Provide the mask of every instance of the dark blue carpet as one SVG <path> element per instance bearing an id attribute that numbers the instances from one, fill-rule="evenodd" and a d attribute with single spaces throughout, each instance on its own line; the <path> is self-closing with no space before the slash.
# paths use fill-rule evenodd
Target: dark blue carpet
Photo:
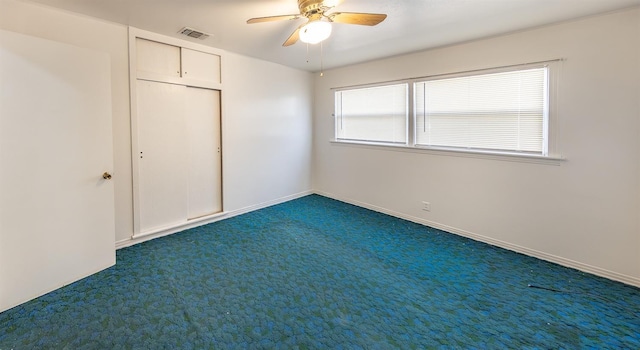
<path id="1" fill-rule="evenodd" d="M 0 314 L 0 349 L 341 349 L 510 348 L 579 349 L 585 348 L 640 349 L 640 293 L 639 289 L 326 198 L 313 195 L 117 251 L 116 266 Z M 527 287 L 531 284 L 558 291 Z"/>

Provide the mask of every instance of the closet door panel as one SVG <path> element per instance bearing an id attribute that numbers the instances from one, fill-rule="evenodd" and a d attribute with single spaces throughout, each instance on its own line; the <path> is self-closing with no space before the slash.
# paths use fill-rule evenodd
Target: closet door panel
<path id="1" fill-rule="evenodd" d="M 186 221 L 187 215 L 187 168 L 188 162 L 186 157 L 187 149 L 186 132 L 184 116 L 186 87 L 179 85 L 139 80 L 137 80 L 137 106 L 138 138 L 139 153 L 137 157 L 139 169 L 139 211 L 140 231 L 143 232 L 180 223 Z"/>
<path id="2" fill-rule="evenodd" d="M 180 47 L 165 44 L 143 39 L 136 38 L 137 69 L 139 72 L 154 73 L 164 76 L 171 77 L 180 77 L 181 73 L 181 66 Z"/>
<path id="3" fill-rule="evenodd" d="M 220 92 L 215 90 L 196 88 L 186 88 L 186 122 L 188 150 L 188 218 L 192 219 L 222 211 L 221 184 L 221 156 L 220 149 L 221 145 L 220 114 Z"/>
<path id="4" fill-rule="evenodd" d="M 211 82 L 219 83 L 221 82 L 220 73 L 220 56 L 189 49 L 182 48 L 182 73 L 183 78 L 194 79 Z"/>

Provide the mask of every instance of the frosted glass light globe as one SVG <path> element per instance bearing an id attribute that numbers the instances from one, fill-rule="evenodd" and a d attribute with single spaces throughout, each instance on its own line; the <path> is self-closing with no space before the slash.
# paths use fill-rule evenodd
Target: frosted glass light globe
<path id="1" fill-rule="evenodd" d="M 311 44 L 316 44 L 326 39 L 330 36 L 332 30 L 332 26 L 329 22 L 321 21 L 312 21 L 303 26 L 300 30 L 300 41 Z"/>

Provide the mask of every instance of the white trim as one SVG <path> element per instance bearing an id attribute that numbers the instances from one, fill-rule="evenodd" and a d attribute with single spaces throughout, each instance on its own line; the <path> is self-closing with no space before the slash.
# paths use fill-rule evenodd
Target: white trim
<path id="1" fill-rule="evenodd" d="M 126 238 L 115 242 L 115 248 L 116 250 L 129 246 L 136 244 L 137 243 L 132 243 L 132 238 L 130 237 L 131 238 Z"/>
<path id="2" fill-rule="evenodd" d="M 190 42 L 182 39 L 167 36 L 129 26 L 128 31 L 129 63 L 130 109 L 132 171 L 133 229 L 132 239 L 144 236 L 158 234 L 157 237 L 180 231 L 195 226 L 202 221 L 215 222 L 220 213 L 193 220 L 189 220 L 148 232 L 141 232 L 140 219 L 140 191 L 139 182 L 140 178 L 139 147 L 138 140 L 139 136 L 137 105 L 137 81 L 144 80 L 193 87 L 202 88 L 220 91 L 220 124 L 222 154 L 220 154 L 222 167 L 221 176 L 221 187 L 222 189 L 225 168 L 223 155 L 225 148 L 223 143 L 224 139 L 223 124 L 225 103 L 223 103 L 222 66 L 225 51 L 207 46 Z M 137 38 L 153 41 L 178 47 L 212 54 L 219 57 L 220 81 L 214 82 L 182 77 L 182 71 L 179 77 L 169 77 L 154 73 L 137 71 L 137 47 L 136 42 Z M 130 245 L 130 238 L 116 242 L 116 249 Z M 221 194 L 222 207 L 224 210 L 224 190 Z"/>
<path id="3" fill-rule="evenodd" d="M 558 256 L 488 237 L 457 228 L 401 213 L 381 207 L 320 191 L 315 191 L 316 194 L 361 207 L 403 219 L 465 237 L 519 253 L 585 272 L 598 276 L 630 285 L 640 287 L 640 278 L 626 275 Z"/>
<path id="4" fill-rule="evenodd" d="M 330 88 L 330 90 L 338 91 L 359 88 L 363 88 L 390 85 L 404 83 L 413 83 L 421 81 L 441 79 L 468 75 L 474 73 L 478 73 L 487 72 L 487 74 L 514 70 L 525 69 L 528 67 L 539 67 L 554 63 L 555 62 L 561 62 L 567 60 L 564 58 L 553 59 L 524 63 L 512 64 L 503 66 L 484 68 L 480 68 L 456 72 L 448 72 L 424 76 L 407 78 L 371 83 L 334 87 Z"/>
<path id="5" fill-rule="evenodd" d="M 120 240 L 115 243 L 115 248 L 119 249 L 127 247 L 154 239 L 162 237 L 189 229 L 226 219 L 236 216 L 275 205 L 303 197 L 315 193 L 311 190 L 307 190 L 302 192 L 272 200 L 245 207 L 227 212 L 218 213 L 207 216 L 194 219 L 178 224 L 134 235 L 129 239 Z"/>
<path id="6" fill-rule="evenodd" d="M 410 146 L 402 144 L 393 144 L 369 142 L 337 140 L 328 140 L 333 145 L 339 146 L 358 147 L 369 149 L 384 149 L 401 152 L 418 153 L 430 154 L 442 156 L 454 156 L 470 158 L 479 158 L 506 161 L 553 165 L 558 166 L 567 160 L 561 157 L 554 157 L 537 155 L 522 153 L 515 153 L 483 151 L 477 150 L 468 150 L 415 146 Z"/>
<path id="7" fill-rule="evenodd" d="M 140 203 L 138 182 L 139 184 L 139 149 L 137 139 L 138 139 L 137 96 L 137 53 L 135 40 L 136 36 L 135 28 L 128 27 L 129 68 L 130 116 L 131 137 L 132 187 L 133 217 L 133 232 L 140 232 L 140 212 L 139 203 Z"/>
<path id="8" fill-rule="evenodd" d="M 202 221 L 207 223 L 217 221 L 222 217 L 226 216 L 228 212 L 224 212 L 220 212 L 188 220 L 181 222 L 159 227 L 154 228 L 150 230 L 138 233 L 134 233 L 132 236 L 133 239 L 141 238 L 142 237 L 152 235 L 159 233 L 165 233 L 170 231 L 175 232 L 183 230 L 187 227 L 189 228 L 199 226 Z"/>
<path id="9" fill-rule="evenodd" d="M 216 82 L 180 77 L 169 77 L 158 73 L 146 72 L 141 71 L 136 73 L 138 80 L 143 80 L 159 82 L 177 85 L 209 89 L 214 90 L 222 90 L 222 84 Z"/>

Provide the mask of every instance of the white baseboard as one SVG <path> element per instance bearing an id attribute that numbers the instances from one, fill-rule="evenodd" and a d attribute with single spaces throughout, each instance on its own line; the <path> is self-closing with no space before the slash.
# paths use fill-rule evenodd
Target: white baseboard
<path id="1" fill-rule="evenodd" d="M 416 217 L 397 212 L 373 205 L 328 193 L 319 191 L 315 191 L 316 194 L 361 207 L 413 222 L 431 227 L 472 239 L 478 241 L 540 259 L 609 279 L 638 287 L 640 287 L 640 278 L 633 277 L 576 261 L 503 241 L 495 239 L 450 226 Z"/>
<path id="2" fill-rule="evenodd" d="M 214 215 L 210 217 L 199 219 L 176 225 L 163 228 L 149 232 L 135 235 L 130 238 L 118 241 L 114 244 L 116 249 L 120 249 L 151 240 L 162 237 L 196 227 L 204 225 L 257 210 L 278 204 L 309 195 L 315 192 L 308 190 L 291 195 L 260 203 L 234 210 Z"/>
<path id="3" fill-rule="evenodd" d="M 478 234 L 454 227 L 412 216 L 363 202 L 320 191 L 309 190 L 302 192 L 223 213 L 206 220 L 201 220 L 163 229 L 149 234 L 139 235 L 116 242 L 116 249 L 119 249 L 189 229 L 236 216 L 285 202 L 312 194 L 316 194 L 403 219 L 438 229 L 509 250 L 575 269 L 634 286 L 640 287 L 640 278 L 630 276 L 558 256 Z"/>

